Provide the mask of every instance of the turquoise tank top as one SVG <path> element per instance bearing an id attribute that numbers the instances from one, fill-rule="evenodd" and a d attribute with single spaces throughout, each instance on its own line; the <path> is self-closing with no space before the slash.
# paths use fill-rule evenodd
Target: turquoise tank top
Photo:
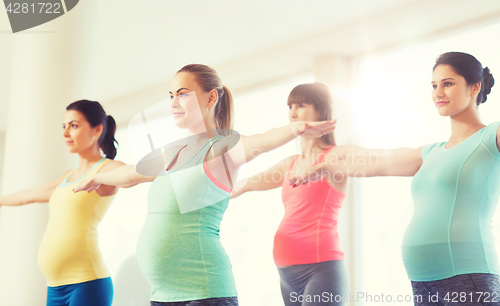
<path id="1" fill-rule="evenodd" d="M 420 169 L 413 178 L 411 188 L 414 205 L 413 217 L 404 235 L 402 246 L 403 261 L 409 278 L 413 281 L 432 281 L 451 277 L 456 275 L 472 273 L 481 273 L 500 274 L 500 268 L 494 242 L 491 220 L 499 198 L 500 190 L 500 153 L 497 147 L 496 135 L 500 122 L 496 122 L 480 130 L 455 147 L 446 149 L 444 142 L 423 146 L 421 153 L 423 163 Z"/>
<path id="2" fill-rule="evenodd" d="M 223 190 L 222 186 L 213 178 L 204 165 L 204 160 L 212 145 L 224 136 L 219 135 L 212 138 L 186 163 L 157 177 L 151 185 L 148 195 L 148 214 L 137 244 L 137 257 L 141 268 L 150 285 L 152 301 L 163 302 L 187 301 L 219 297 L 231 297 L 237 295 L 231 264 L 220 241 L 219 233 L 221 220 L 229 202 L 230 190 Z M 166 165 L 162 171 L 169 170 Z M 167 165 L 173 161 L 174 156 Z"/>

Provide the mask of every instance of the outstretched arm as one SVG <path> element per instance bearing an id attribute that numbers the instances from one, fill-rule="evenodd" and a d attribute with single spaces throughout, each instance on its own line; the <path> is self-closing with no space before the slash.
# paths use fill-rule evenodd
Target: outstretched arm
<path id="1" fill-rule="evenodd" d="M 51 195 L 57 186 L 62 182 L 65 177 L 69 172 L 68 171 L 58 178 L 52 181 L 32 189 L 25 190 L 9 195 L 0 197 L 0 206 L 16 206 L 23 205 L 31 203 L 45 203 L 49 201 Z"/>
<path id="2" fill-rule="evenodd" d="M 230 198 L 235 198 L 249 191 L 264 191 L 274 189 L 280 187 L 283 181 L 287 168 L 294 156 L 290 156 L 277 164 L 266 170 L 253 176 L 245 181 L 241 181 L 237 182 L 232 194 Z"/>
<path id="3" fill-rule="evenodd" d="M 243 151 L 232 149 L 227 152 L 233 165 L 238 167 L 252 160 L 261 154 L 277 148 L 289 142 L 298 136 L 319 137 L 333 131 L 335 128 L 336 120 L 331 121 L 323 121 L 319 122 L 315 121 L 296 121 L 279 128 L 272 129 L 262 134 L 258 134 L 249 136 L 240 135 Z"/>
<path id="4" fill-rule="evenodd" d="M 123 187 L 131 187 L 136 185 L 140 183 L 149 182 L 153 181 L 157 176 L 146 176 L 138 173 L 134 165 L 125 165 L 110 171 L 95 174 L 80 182 L 77 187 L 73 189 L 74 192 L 85 191 L 91 192 L 97 189 L 102 185 L 114 186 Z"/>
<path id="5" fill-rule="evenodd" d="M 337 151 L 346 156 L 349 154 L 354 155 L 376 155 L 380 157 L 385 156 L 391 156 L 398 155 L 410 152 L 414 150 L 414 148 L 408 148 L 386 149 L 370 149 L 358 146 L 352 145 L 345 145 L 336 147 Z"/>
<path id="6" fill-rule="evenodd" d="M 338 176 L 363 177 L 386 176 L 413 176 L 420 168 L 422 164 L 421 151 L 421 147 L 405 153 L 391 156 L 380 156 L 376 154 L 363 155 L 362 157 L 354 156 L 350 159 L 344 159 L 329 153 L 323 163 L 313 166 L 298 176 L 290 179 L 289 182 L 292 185 L 298 185 L 307 183 L 309 181 L 315 181 L 320 179 L 327 174 L 335 178 Z"/>

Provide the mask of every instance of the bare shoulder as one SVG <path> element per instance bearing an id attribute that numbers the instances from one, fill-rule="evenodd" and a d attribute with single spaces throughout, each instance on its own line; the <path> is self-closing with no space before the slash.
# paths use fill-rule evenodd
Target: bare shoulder
<path id="1" fill-rule="evenodd" d="M 100 172 L 104 172 L 113 170 L 122 166 L 125 166 L 126 164 L 120 161 L 113 160 L 109 160 L 101 169 Z"/>
<path id="2" fill-rule="evenodd" d="M 343 154 L 350 153 L 354 151 L 355 146 L 351 145 L 342 145 L 338 146 L 334 146 L 328 153 L 327 156 L 330 155 Z"/>
<path id="3" fill-rule="evenodd" d="M 63 174 L 53 181 L 51 183 L 58 185 L 62 182 L 65 178 L 72 170 L 71 169 L 66 171 L 65 170 L 64 174 Z"/>

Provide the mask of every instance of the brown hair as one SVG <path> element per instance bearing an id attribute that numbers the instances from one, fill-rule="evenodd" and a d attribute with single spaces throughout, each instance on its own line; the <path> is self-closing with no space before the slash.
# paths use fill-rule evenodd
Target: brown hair
<path id="1" fill-rule="evenodd" d="M 288 99 L 288 106 L 295 104 L 312 104 L 317 112 L 319 113 L 319 117 L 318 121 L 323 121 L 332 120 L 332 98 L 328 87 L 321 83 L 311 83 L 309 84 L 302 84 L 295 87 L 290 93 Z M 320 137 L 329 145 L 336 145 L 335 140 L 334 133 L 331 132 Z"/>
<path id="2" fill-rule="evenodd" d="M 98 141 L 100 148 L 106 156 L 106 158 L 113 159 L 116 157 L 117 151 L 117 147 L 114 143 L 118 144 L 115 138 L 116 126 L 115 120 L 111 116 L 107 115 L 100 103 L 95 101 L 83 100 L 79 100 L 68 105 L 66 109 L 80 112 L 86 119 L 89 123 L 91 127 L 95 127 L 102 123 L 103 127 L 103 131 Z"/>
<path id="3" fill-rule="evenodd" d="M 215 125 L 220 134 L 227 135 L 233 127 L 232 119 L 233 115 L 233 98 L 228 88 L 222 85 L 221 79 L 215 70 L 207 65 L 199 64 L 190 64 L 181 68 L 177 73 L 184 72 L 195 74 L 195 79 L 198 84 L 205 92 L 209 92 L 213 89 L 217 90 L 218 96 L 219 97 L 215 107 Z"/>

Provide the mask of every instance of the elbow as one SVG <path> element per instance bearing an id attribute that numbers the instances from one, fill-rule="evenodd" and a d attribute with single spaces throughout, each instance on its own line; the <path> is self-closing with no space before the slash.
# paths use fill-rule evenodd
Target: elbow
<path id="1" fill-rule="evenodd" d="M 269 152 L 262 148 L 255 148 L 250 151 L 250 152 L 246 157 L 245 163 L 247 163 L 264 153 Z"/>

